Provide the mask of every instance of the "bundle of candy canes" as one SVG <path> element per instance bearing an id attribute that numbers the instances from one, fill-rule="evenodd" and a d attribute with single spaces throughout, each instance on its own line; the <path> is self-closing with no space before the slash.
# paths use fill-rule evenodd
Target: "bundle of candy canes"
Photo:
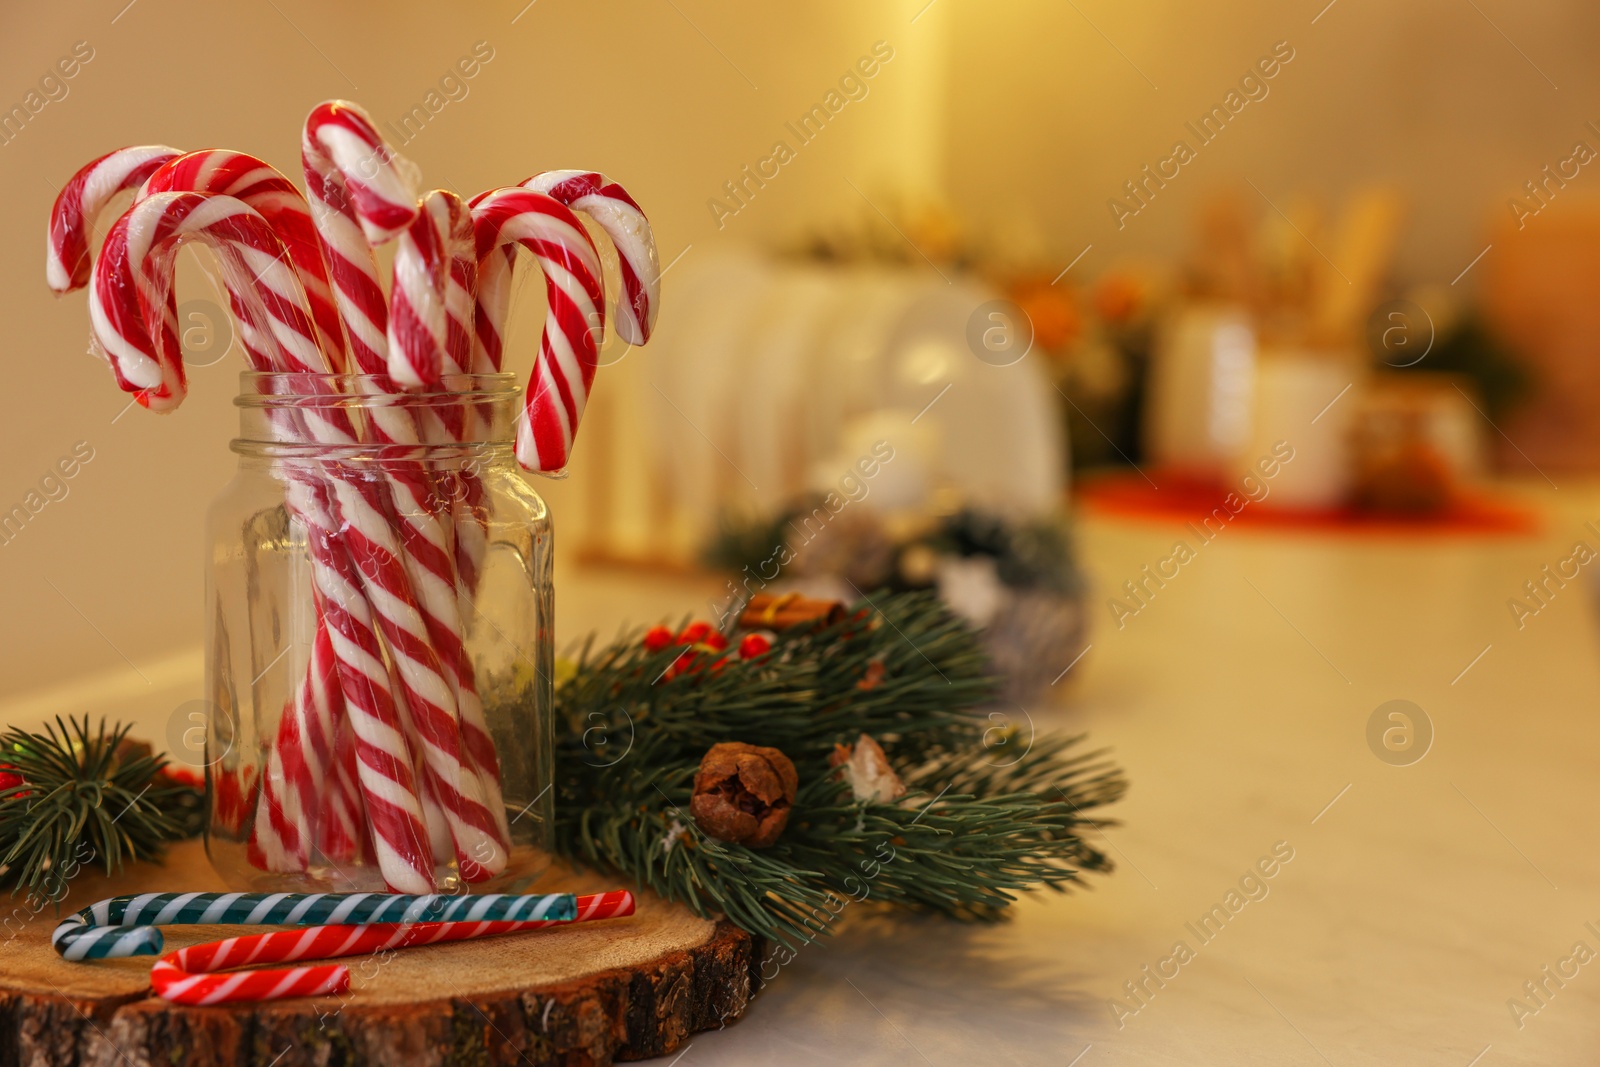
<path id="1" fill-rule="evenodd" d="M 648 221 L 624 188 L 595 172 L 553 170 L 467 200 L 443 190 L 417 195 L 409 170 L 358 106 L 334 100 L 313 109 L 302 132 L 305 193 L 269 164 L 241 152 L 144 146 L 115 150 L 81 168 L 63 188 L 50 215 L 47 276 L 57 293 L 88 287 L 93 343 L 124 391 L 153 412 L 176 409 L 187 390 L 173 287 L 177 251 L 191 241 L 210 248 L 222 269 L 241 347 L 252 371 L 292 375 L 310 393 L 446 391 L 454 380 L 501 371 L 516 250 L 525 247 L 543 270 L 548 303 L 540 348 L 517 420 L 515 451 L 526 470 L 554 473 L 564 468 L 593 382 L 606 305 L 601 257 L 578 214 L 585 214 L 616 246 L 620 278 L 615 329 L 629 345 L 647 341 L 659 303 L 659 263 Z M 462 605 L 472 603 L 486 549 L 486 494 L 471 471 L 440 472 L 402 458 L 374 478 L 337 462 L 287 472 L 286 507 L 306 531 L 317 623 L 304 676 L 284 709 L 261 776 L 249 849 L 253 864 L 273 872 L 306 870 L 316 853 L 331 862 L 374 862 L 392 892 L 425 893 L 435 888 L 434 870 L 453 863 L 466 881 L 489 880 L 506 868 L 510 839 L 499 766 L 465 644 Z M 271 413 L 284 439 L 329 445 L 410 445 L 475 440 L 471 412 L 450 419 L 420 415 L 404 404 L 378 405 L 360 422 L 332 400 Z M 109 228 L 97 258 L 90 254 L 91 233 L 113 199 L 131 189 L 134 201 Z M 385 294 L 374 248 L 393 241 L 393 281 Z"/>

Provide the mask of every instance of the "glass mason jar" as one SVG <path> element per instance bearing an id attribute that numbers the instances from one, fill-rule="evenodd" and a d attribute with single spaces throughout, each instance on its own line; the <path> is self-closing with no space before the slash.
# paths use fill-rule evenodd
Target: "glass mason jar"
<path id="1" fill-rule="evenodd" d="M 238 473 L 213 502 L 208 516 L 207 846 L 212 865 L 232 888 L 257 891 L 518 891 L 531 884 L 548 864 L 552 831 L 552 537 L 548 509 L 516 467 L 511 437 L 519 393 L 510 375 L 458 377 L 434 392 L 401 393 L 380 378 L 248 373 L 242 375 Z"/>

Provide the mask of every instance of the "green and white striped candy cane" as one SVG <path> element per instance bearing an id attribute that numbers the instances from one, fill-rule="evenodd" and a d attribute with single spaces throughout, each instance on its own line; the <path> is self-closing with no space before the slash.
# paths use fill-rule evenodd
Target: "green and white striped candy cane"
<path id="1" fill-rule="evenodd" d="M 375 893 L 340 894 L 153 893 L 109 898 L 88 906 L 59 923 L 52 935 L 53 946 L 64 959 L 71 961 L 159 954 L 164 944 L 157 926 L 193 924 L 316 926 L 330 924 L 410 923 L 464 921 L 571 921 L 577 914 L 574 894 L 512 895 L 402 895 Z"/>

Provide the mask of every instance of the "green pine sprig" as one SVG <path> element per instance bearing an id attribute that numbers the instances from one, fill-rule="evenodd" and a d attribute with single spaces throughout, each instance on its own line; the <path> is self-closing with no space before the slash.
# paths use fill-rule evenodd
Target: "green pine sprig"
<path id="1" fill-rule="evenodd" d="M 571 859 L 630 879 L 703 914 L 720 912 L 745 929 L 790 947 L 827 932 L 841 901 L 873 901 L 980 919 L 997 918 L 1021 891 L 1042 887 L 1063 890 L 1112 864 L 1083 834 L 1108 822 L 1088 814 L 1122 796 L 1126 781 L 1101 752 L 1080 752 L 1082 738 L 997 728 L 984 714 L 996 689 L 978 637 L 928 593 L 902 593 L 863 598 L 838 625 L 780 635 L 771 653 L 749 662 L 703 654 L 699 669 L 664 675 L 683 647 L 650 652 L 631 632 L 604 649 L 584 646 L 575 672 L 557 688 L 559 797 L 556 807 L 558 849 Z M 802 783 L 787 828 L 775 845 L 758 851 L 703 835 L 688 813 L 694 775 L 705 749 L 727 740 L 779 748 L 795 762 Z M 835 742 L 853 742 L 863 731 L 880 742 L 909 792 L 896 804 L 858 804 L 827 762 Z"/>
<path id="2" fill-rule="evenodd" d="M 187 836 L 180 813 L 191 805 L 196 792 L 184 785 L 163 783 L 164 757 L 143 754 L 118 756 L 130 727 L 123 724 L 109 730 L 104 719 L 93 733 L 87 714 L 81 719 L 57 720 L 40 734 L 13 727 L 0 734 L 0 769 L 22 778 L 0 790 L 0 884 L 10 884 L 13 892 L 59 899 L 64 880 L 79 868 L 94 865 L 113 875 L 125 861 L 158 858 L 166 842 Z"/>

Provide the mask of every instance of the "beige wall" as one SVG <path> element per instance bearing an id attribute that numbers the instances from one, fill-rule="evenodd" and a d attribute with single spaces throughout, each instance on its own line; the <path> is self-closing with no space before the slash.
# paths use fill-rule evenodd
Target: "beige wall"
<path id="1" fill-rule="evenodd" d="M 405 149 L 431 183 L 470 193 L 558 165 L 600 168 L 623 180 L 653 215 L 665 260 L 735 241 L 765 241 L 862 205 L 845 178 L 868 191 L 945 185 L 964 214 L 996 232 L 1030 229 L 1050 256 L 1096 245 L 1082 269 L 1091 273 L 1120 255 L 1179 247 L 1197 194 L 1220 179 L 1248 177 L 1273 196 L 1307 188 L 1334 194 L 1373 177 L 1402 182 L 1417 207 L 1400 259 L 1414 277 L 1448 279 L 1477 252 L 1483 217 L 1569 144 L 1600 107 L 1591 60 L 1600 14 L 1578 3 L 1524 7 L 1484 0 L 1479 5 L 1561 86 L 1555 91 L 1469 3 L 1423 0 L 1397 5 L 1341 0 L 1312 25 L 1319 3 L 1110 4 L 939 0 L 912 24 L 923 3 L 756 5 L 693 0 L 587 3 L 559 0 L 501 3 L 446 17 L 437 3 L 232 5 L 169 0 L 14 6 L 0 38 L 0 104 L 16 100 L 80 39 L 96 56 L 0 155 L 0 284 L 10 385 L 0 395 L 0 511 L 20 502 L 55 462 L 85 440 L 95 457 L 0 555 L 6 639 L 0 643 L 0 697 L 103 671 L 136 679 L 199 643 L 202 510 L 231 472 L 232 362 L 196 372 L 192 399 L 172 417 L 128 411 L 102 365 L 85 354 L 86 316 L 82 294 L 54 301 L 42 283 L 42 228 L 56 185 L 95 153 L 136 141 L 248 149 L 294 172 L 299 121 L 313 102 L 337 95 L 362 101 L 382 121 L 409 111 L 477 40 L 490 42 L 496 57 Z M 1281 38 L 1297 51 L 1270 91 L 1122 232 L 1112 226 L 1104 202 Z M 897 51 L 860 100 L 719 231 L 705 203 L 743 165 L 768 156 L 772 142 L 880 38 Z"/>
<path id="2" fill-rule="evenodd" d="M 1592 118 L 1600 125 L 1600 70 L 1592 60 L 1600 35 L 1600 6 L 1578 2 L 1511 3 L 1506 0 L 1336 0 L 1194 2 L 1165 0 L 1120 5 L 1100 0 L 1018 0 L 1012 3 L 955 3 L 952 10 L 950 185 L 959 206 L 983 227 L 1016 228 L 1018 215 L 1069 256 L 1093 243 L 1080 268 L 1092 273 L 1119 256 L 1160 253 L 1183 247 L 1198 198 L 1221 183 L 1253 182 L 1281 208 L 1300 192 L 1336 200 L 1359 182 L 1394 182 L 1405 192 L 1413 212 L 1397 253 L 1400 271 L 1411 281 L 1450 281 L 1485 246 L 1487 221 L 1545 165 L 1564 159 L 1579 136 L 1600 149 L 1600 135 L 1583 127 Z M 1118 230 L 1105 203 L 1144 167 L 1166 156 L 1189 123 L 1208 110 L 1278 41 L 1288 41 L 1296 57 L 1268 83 L 1269 96 L 1246 107 L 1140 214 Z"/>

